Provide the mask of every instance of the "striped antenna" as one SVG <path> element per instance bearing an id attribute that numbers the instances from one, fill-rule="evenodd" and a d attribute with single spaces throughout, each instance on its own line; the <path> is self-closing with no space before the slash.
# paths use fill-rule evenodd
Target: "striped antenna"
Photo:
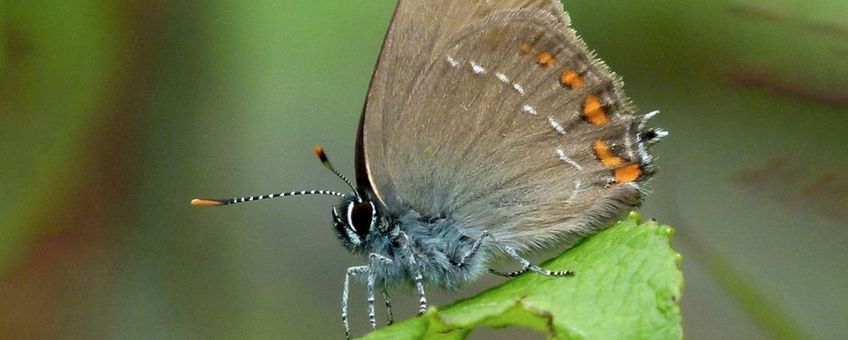
<path id="1" fill-rule="evenodd" d="M 345 198 L 348 196 L 339 192 L 324 190 L 305 190 L 303 191 L 296 191 L 276 193 L 254 196 L 249 196 L 226 199 L 210 199 L 196 198 L 191 200 L 191 206 L 221 206 L 253 201 L 282 197 L 306 195 L 329 195 Z M 332 166 L 321 146 L 315 146 L 314 151 L 321 161 L 324 166 L 330 170 L 347 184 L 351 188 L 358 202 L 363 202 L 355 187 L 349 180 Z"/>
<path id="2" fill-rule="evenodd" d="M 249 196 L 226 199 L 204 199 L 196 198 L 191 201 L 191 206 L 221 206 L 266 199 L 291 196 L 310 195 L 330 195 L 345 198 L 345 194 L 337 192 L 324 190 L 310 190 L 306 191 L 295 191 L 253 196 Z"/>
<path id="3" fill-rule="evenodd" d="M 343 175 L 337 170 L 333 167 L 325 153 L 323 147 L 319 145 L 314 147 L 314 151 L 319 158 L 321 162 L 326 168 L 330 170 L 346 183 L 352 190 L 358 202 L 362 202 L 361 196 L 359 194 L 355 186 Z"/>

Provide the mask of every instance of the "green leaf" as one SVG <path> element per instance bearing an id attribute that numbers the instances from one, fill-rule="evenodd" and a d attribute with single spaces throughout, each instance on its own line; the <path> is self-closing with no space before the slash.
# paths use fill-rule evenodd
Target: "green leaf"
<path id="1" fill-rule="evenodd" d="M 556 270 L 573 270 L 576 274 L 570 277 L 547 277 L 534 273 L 527 274 L 474 296 L 443 307 L 431 308 L 424 315 L 372 332 L 363 339 L 417 339 L 421 338 L 462 339 L 479 327 L 502 327 L 517 326 L 535 330 L 555 339 L 632 339 L 636 338 L 669 339 L 683 338 L 679 303 L 683 284 L 683 276 L 679 268 L 681 256 L 669 246 L 674 230 L 651 221 L 641 224 L 641 216 L 632 212 L 629 217 L 606 230 L 585 240 L 556 258 L 542 265 L 546 268 Z"/>

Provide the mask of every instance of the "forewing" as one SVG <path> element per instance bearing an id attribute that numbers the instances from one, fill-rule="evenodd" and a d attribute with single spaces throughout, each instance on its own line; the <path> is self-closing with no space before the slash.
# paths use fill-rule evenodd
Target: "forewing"
<path id="1" fill-rule="evenodd" d="M 374 199 L 386 207 L 400 208 L 402 199 L 396 195 L 392 179 L 383 165 L 391 161 L 387 158 L 387 131 L 397 128 L 402 111 L 407 107 L 414 87 L 427 75 L 424 71 L 437 58 L 442 55 L 442 51 L 468 23 L 478 21 L 494 13 L 510 9 L 529 8 L 543 9 L 552 13 L 562 12 L 560 5 L 548 0 L 514 0 L 496 1 L 400 0 L 386 35 L 377 65 L 372 78 L 359 126 L 356 151 L 356 177 L 358 186 L 375 195 Z M 564 22 L 565 18 L 560 14 L 558 18 Z"/>
<path id="2" fill-rule="evenodd" d="M 640 201 L 640 184 L 651 175 L 650 158 L 640 137 L 640 118 L 633 115 L 616 77 L 591 55 L 575 35 L 557 2 L 543 1 L 513 6 L 498 1 L 502 8 L 478 10 L 447 9 L 451 6 L 470 6 L 463 2 L 423 2 L 421 6 L 446 10 L 421 16 L 420 9 L 404 15 L 411 3 L 401 2 L 392 27 L 402 24 L 405 34 L 434 34 L 425 38 L 427 43 L 417 44 L 401 34 L 400 39 L 387 39 L 373 84 L 362 126 L 364 158 L 372 188 L 390 214 L 397 215 L 410 208 L 425 217 L 447 216 L 473 236 L 485 229 L 504 244 L 523 249 L 576 238 L 616 218 Z M 411 64 L 402 63 L 403 56 L 415 55 Z M 389 70 L 383 63 L 388 60 L 394 62 Z M 390 81 L 397 75 L 402 81 Z"/>

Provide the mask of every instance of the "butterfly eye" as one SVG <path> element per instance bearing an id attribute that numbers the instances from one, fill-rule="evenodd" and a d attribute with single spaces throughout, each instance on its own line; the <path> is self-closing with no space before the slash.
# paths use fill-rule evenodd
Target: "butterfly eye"
<path id="1" fill-rule="evenodd" d="M 352 202 L 348 207 L 348 225 L 361 237 L 365 237 L 371 228 L 376 218 L 376 211 L 373 205 L 369 201 L 363 202 Z"/>

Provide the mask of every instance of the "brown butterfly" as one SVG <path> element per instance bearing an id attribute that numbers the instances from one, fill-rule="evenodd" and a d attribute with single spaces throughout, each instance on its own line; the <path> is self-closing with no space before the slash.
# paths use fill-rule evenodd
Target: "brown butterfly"
<path id="1" fill-rule="evenodd" d="M 322 162 L 352 187 L 352 194 L 318 190 L 289 192 L 224 200 L 194 199 L 194 205 L 225 205 L 254 200 L 295 195 L 318 194 L 339 196 L 343 200 L 332 209 L 335 229 L 346 247 L 355 253 L 369 256 L 367 264 L 347 269 L 342 300 L 342 315 L 346 336 L 350 336 L 347 314 L 349 279 L 353 277 L 364 281 L 368 289 L 368 311 L 371 327 L 376 327 L 374 304 L 375 290 L 380 288 L 385 298 L 391 324 L 391 312 L 386 287 L 403 284 L 415 285 L 420 298 L 420 313 L 426 310 L 425 287 L 437 286 L 453 290 L 483 274 L 493 256 L 506 255 L 522 266 L 519 271 L 498 274 L 511 277 L 530 271 L 552 276 L 570 275 L 569 271 L 550 271 L 532 264 L 519 254 L 548 246 L 567 245 L 601 229 L 640 203 L 644 184 L 654 172 L 649 146 L 667 134 L 663 129 L 646 129 L 645 122 L 657 112 L 637 116 L 621 89 L 621 80 L 589 51 L 573 30 L 558 0 L 496 1 L 400 0 L 383 45 L 360 122 L 356 148 L 356 186 L 334 169 L 320 147 L 315 149 Z"/>

